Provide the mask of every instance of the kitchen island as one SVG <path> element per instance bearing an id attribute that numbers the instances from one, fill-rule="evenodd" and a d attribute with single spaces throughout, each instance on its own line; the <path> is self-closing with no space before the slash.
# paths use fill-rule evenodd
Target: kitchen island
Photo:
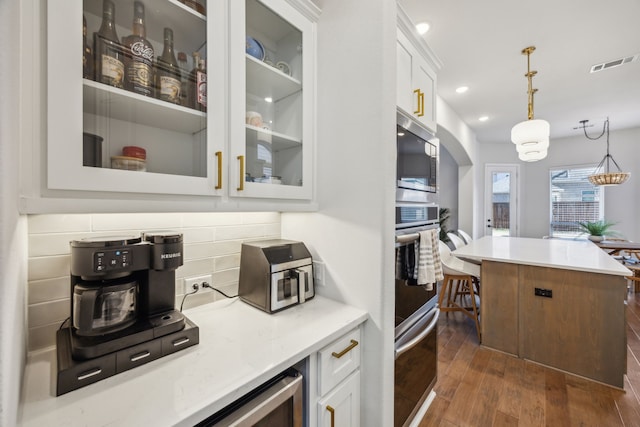
<path id="1" fill-rule="evenodd" d="M 482 345 L 622 389 L 626 370 L 626 334 L 625 301 L 627 286 L 625 277 L 632 273 L 590 241 L 485 236 L 452 252 L 458 257 L 481 264 L 480 288 Z"/>
<path id="2" fill-rule="evenodd" d="M 366 311 L 316 295 L 312 300 L 274 314 L 267 314 L 235 298 L 216 302 L 185 311 L 186 315 L 200 328 L 200 343 L 194 346 L 60 396 L 55 398 L 55 348 L 30 354 L 25 371 L 19 418 L 19 426 L 71 427 L 76 426 L 192 426 L 291 366 L 305 364 L 306 359 L 314 359 L 315 352 L 362 324 L 369 317 Z M 318 370 L 307 364 L 308 370 L 306 374 L 309 393 L 314 396 Z M 308 417 L 315 415 L 315 405 L 310 403 Z"/>

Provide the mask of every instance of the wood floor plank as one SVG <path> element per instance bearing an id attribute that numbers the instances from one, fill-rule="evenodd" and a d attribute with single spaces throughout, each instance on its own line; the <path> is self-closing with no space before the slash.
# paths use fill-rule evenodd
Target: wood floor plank
<path id="1" fill-rule="evenodd" d="M 514 356 L 507 356 L 504 377 L 504 382 L 499 400 L 497 404 L 497 411 L 505 414 L 512 418 L 518 419 L 522 402 L 522 384 L 525 366 L 522 360 Z"/>
<path id="2" fill-rule="evenodd" d="M 490 358 L 487 366 L 482 375 L 480 384 L 476 391 L 476 398 L 474 399 L 469 418 L 481 426 L 486 425 L 491 425 L 494 419 L 498 401 L 500 397 L 503 386 L 506 363 L 507 356 L 505 354 L 485 349 L 488 353 Z"/>
<path id="3" fill-rule="evenodd" d="M 472 359 L 464 376 L 455 393 L 455 395 L 445 413 L 443 418 L 462 426 L 477 426 L 474 415 L 471 410 L 474 402 L 478 397 L 482 376 L 488 365 L 491 355 L 491 351 L 483 348 L 479 348 Z"/>
<path id="4" fill-rule="evenodd" d="M 519 426 L 518 419 L 510 415 L 504 413 L 500 411 L 496 411 L 495 417 L 493 422 L 491 425 L 495 427 L 514 427 Z"/>
<path id="5" fill-rule="evenodd" d="M 565 374 L 561 372 L 548 369 L 549 370 L 545 370 L 545 417 L 548 419 L 552 419 L 560 425 L 570 425 L 569 413 L 566 409 L 568 404 L 567 388 L 565 380 Z"/>
<path id="6" fill-rule="evenodd" d="M 519 416 L 519 425 L 530 426 L 540 426 L 545 425 L 545 368 L 533 363 L 524 361 L 524 372 L 522 384 L 522 403 Z"/>
<path id="7" fill-rule="evenodd" d="M 446 411 L 449 405 L 449 401 L 440 397 L 436 395 L 436 396 L 430 406 L 428 412 L 420 423 L 418 427 L 436 427 L 441 426 L 443 415 Z"/>
<path id="8" fill-rule="evenodd" d="M 628 378 L 625 378 L 625 388 L 626 392 L 620 392 L 616 391 L 613 397 L 616 407 L 625 426 L 640 427 L 640 403 L 636 394 L 631 388 Z"/>

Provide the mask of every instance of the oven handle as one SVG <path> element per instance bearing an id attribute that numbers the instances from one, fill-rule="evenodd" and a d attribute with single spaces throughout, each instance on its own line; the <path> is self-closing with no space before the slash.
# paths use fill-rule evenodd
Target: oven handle
<path id="1" fill-rule="evenodd" d="M 408 342 L 404 343 L 399 346 L 395 348 L 395 360 L 404 353 L 410 350 L 424 339 L 432 332 L 436 325 L 438 320 L 440 311 L 437 306 L 423 317 L 427 318 L 429 314 L 433 313 L 433 317 L 428 326 L 421 331 L 415 336 L 411 338 Z M 414 328 L 417 329 L 415 326 L 408 330 L 405 336 L 411 334 Z M 400 338 L 400 341 L 403 341 L 404 336 Z"/>

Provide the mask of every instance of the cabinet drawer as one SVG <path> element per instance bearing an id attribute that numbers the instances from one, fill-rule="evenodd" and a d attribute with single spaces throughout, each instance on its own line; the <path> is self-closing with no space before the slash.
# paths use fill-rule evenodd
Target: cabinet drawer
<path id="1" fill-rule="evenodd" d="M 116 357 L 113 353 L 90 360 L 84 361 L 73 361 L 70 363 L 63 363 L 63 368 L 58 370 L 57 389 L 57 396 L 96 382 L 116 374 Z"/>
<path id="2" fill-rule="evenodd" d="M 318 374 L 319 395 L 323 396 L 337 385 L 341 381 L 360 366 L 361 354 L 360 356 L 361 348 L 360 328 L 353 330 L 324 348 L 318 352 L 318 362 L 319 376 Z"/>
<path id="3" fill-rule="evenodd" d="M 191 346 L 195 345 L 199 343 L 199 328 L 192 324 L 189 320 L 185 318 L 187 325 L 183 330 L 168 335 L 161 340 L 161 347 L 162 355 L 164 356 Z"/>
<path id="4" fill-rule="evenodd" d="M 162 356 L 161 348 L 161 344 L 160 340 L 146 342 L 120 351 L 116 355 L 116 369 L 118 373 L 128 370 L 141 365 L 158 358 Z"/>

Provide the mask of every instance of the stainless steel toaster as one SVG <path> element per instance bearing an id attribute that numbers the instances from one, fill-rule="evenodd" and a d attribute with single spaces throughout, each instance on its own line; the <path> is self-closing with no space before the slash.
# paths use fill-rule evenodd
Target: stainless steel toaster
<path id="1" fill-rule="evenodd" d="M 241 300 L 269 313 L 275 312 L 306 301 L 315 295 L 313 279 L 312 257 L 304 243 L 294 241 L 278 239 L 242 243 L 240 265 L 238 294 Z"/>

